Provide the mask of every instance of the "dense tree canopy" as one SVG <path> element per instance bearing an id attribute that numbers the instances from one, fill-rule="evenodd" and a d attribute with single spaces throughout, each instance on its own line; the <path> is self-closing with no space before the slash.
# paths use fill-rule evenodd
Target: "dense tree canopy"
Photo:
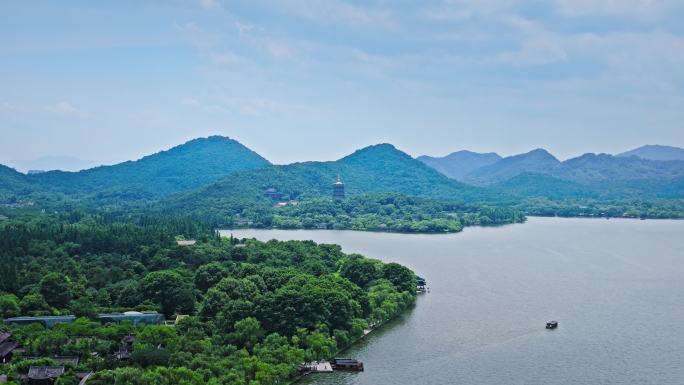
<path id="1" fill-rule="evenodd" d="M 59 383 L 70 384 L 77 371 L 96 371 L 89 384 L 279 384 L 293 377 L 303 362 L 330 357 L 339 349 L 363 334 L 364 329 L 393 317 L 415 301 L 415 276 L 410 270 L 396 264 L 387 264 L 358 255 L 345 255 L 337 245 L 320 245 L 310 241 L 264 242 L 217 237 L 210 231 L 198 231 L 202 226 L 187 226 L 185 221 L 167 223 L 158 218 L 137 224 L 108 223 L 95 217 L 78 215 L 69 220 L 36 218 L 22 222 L 10 221 L 0 225 L 0 257 L 4 271 L 16 272 L 12 280 L 0 280 L 0 312 L 1 316 L 75 314 L 78 318 L 75 322 L 46 329 L 38 324 L 11 328 L 14 337 L 26 350 L 25 356 L 47 357 L 37 361 L 27 360 L 18 355 L 4 370 L 13 382 L 33 364 L 54 364 L 49 358 L 58 355 L 76 355 L 82 359 L 77 367 L 69 366 Z M 101 325 L 96 314 L 129 310 L 157 310 L 170 319 L 182 315 L 175 328 L 164 325 L 134 326 L 128 323 Z M 121 362 L 115 358 L 123 339 L 130 334 L 136 335 L 130 360 Z M 177 246 L 176 236 L 194 234 L 198 242 L 192 246 Z"/>

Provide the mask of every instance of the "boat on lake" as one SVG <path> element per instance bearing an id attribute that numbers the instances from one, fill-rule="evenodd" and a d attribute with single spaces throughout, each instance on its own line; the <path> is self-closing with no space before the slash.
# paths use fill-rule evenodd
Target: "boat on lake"
<path id="1" fill-rule="evenodd" d="M 558 322 L 556 321 L 550 321 L 546 323 L 546 329 L 554 329 L 558 327 Z"/>
<path id="2" fill-rule="evenodd" d="M 357 361 L 356 359 L 346 358 L 335 358 L 330 361 L 333 370 L 341 370 L 360 371 L 364 371 L 364 367 L 362 362 Z"/>

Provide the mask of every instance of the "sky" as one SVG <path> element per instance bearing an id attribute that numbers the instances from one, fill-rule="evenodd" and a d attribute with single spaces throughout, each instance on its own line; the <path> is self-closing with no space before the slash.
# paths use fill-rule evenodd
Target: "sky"
<path id="1" fill-rule="evenodd" d="M 427 1 L 259 0 L 240 1 L 216 0 L 118 1 L 112 2 L 3 0 L 0 4 L 0 163 L 20 165 L 21 161 L 47 157 L 56 163 L 109 164 L 140 157 L 198 137 L 216 134 L 232 137 L 276 163 L 337 159 L 363 146 L 387 141 L 412 155 L 443 155 L 462 149 L 511 155 L 543 146 L 562 160 L 588 152 L 618 153 L 645 144 L 684 145 L 684 2 L 677 0 L 458 0 Z"/>

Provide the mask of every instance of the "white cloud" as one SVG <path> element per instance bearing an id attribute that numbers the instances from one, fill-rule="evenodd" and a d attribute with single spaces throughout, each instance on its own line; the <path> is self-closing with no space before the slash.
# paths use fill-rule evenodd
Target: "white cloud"
<path id="1" fill-rule="evenodd" d="M 253 26 L 249 24 L 241 23 L 243 22 L 236 21 L 234 24 L 240 35 L 245 35 L 249 33 L 253 30 Z"/>
<path id="2" fill-rule="evenodd" d="M 660 12 L 673 2 L 670 0 L 556 0 L 556 5 L 561 13 L 568 16 L 579 16 L 589 14 L 628 14 L 642 16 Z"/>
<path id="3" fill-rule="evenodd" d="M 13 104 L 9 102 L 5 101 L 1 102 L 0 103 L 0 110 L 9 111 L 17 111 L 19 108 Z"/>
<path id="4" fill-rule="evenodd" d="M 502 53 L 499 59 L 517 66 L 538 65 L 542 65 L 554 63 L 560 61 L 565 61 L 568 57 L 567 53 L 564 48 L 552 40 L 548 40 L 541 38 L 534 38 L 524 41 L 520 49 L 516 51 Z"/>
<path id="5" fill-rule="evenodd" d="M 223 51 L 219 52 L 211 52 L 210 56 L 212 60 L 215 64 L 226 65 L 243 64 L 249 62 L 247 58 L 230 51 Z"/>
<path id="6" fill-rule="evenodd" d="M 43 106 L 43 110 L 57 115 L 68 117 L 77 117 L 82 118 L 88 116 L 87 113 L 77 108 L 70 103 L 66 101 L 62 101 L 55 104 Z"/>
<path id="7" fill-rule="evenodd" d="M 198 0 L 200 5 L 204 8 L 207 9 L 214 9 L 220 7 L 220 4 L 218 0 Z"/>
<path id="8" fill-rule="evenodd" d="M 182 99 L 181 102 L 183 105 L 194 106 L 199 106 L 200 104 L 200 103 L 197 99 L 190 97 L 189 97 Z"/>
<path id="9" fill-rule="evenodd" d="M 543 65 L 568 60 L 568 54 L 564 45 L 564 38 L 561 36 L 550 31 L 534 21 L 515 15 L 502 16 L 502 21 L 507 25 L 523 35 L 521 46 L 518 50 L 506 52 L 499 54 L 499 59 L 504 62 L 518 66 L 537 65 Z"/>
<path id="10" fill-rule="evenodd" d="M 265 46 L 268 51 L 273 57 L 278 59 L 289 58 L 293 56 L 293 50 L 291 46 L 287 41 L 283 40 L 277 40 L 269 38 L 265 40 Z"/>
<path id="11" fill-rule="evenodd" d="M 388 12 L 355 5 L 344 1 L 336 0 L 287 0 L 276 2 L 278 6 L 300 17 L 312 20 L 324 24 L 332 22 L 354 25 L 364 25 L 379 26 L 389 28 L 396 27 L 395 22 L 390 16 Z"/>

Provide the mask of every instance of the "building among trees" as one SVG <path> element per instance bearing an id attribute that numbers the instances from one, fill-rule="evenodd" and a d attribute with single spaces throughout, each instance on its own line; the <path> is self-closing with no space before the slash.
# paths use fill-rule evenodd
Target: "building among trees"
<path id="1" fill-rule="evenodd" d="M 343 182 L 342 182 L 340 177 L 338 174 L 337 180 L 333 185 L 333 199 L 344 199 L 345 197 L 345 186 Z"/>

